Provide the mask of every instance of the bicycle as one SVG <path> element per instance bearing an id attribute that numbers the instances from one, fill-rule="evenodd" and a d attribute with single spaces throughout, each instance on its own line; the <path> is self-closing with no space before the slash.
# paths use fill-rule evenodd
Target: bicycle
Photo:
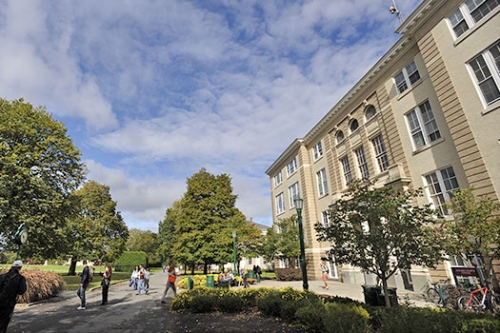
<path id="1" fill-rule="evenodd" d="M 471 291 L 469 296 L 463 296 L 458 299 L 458 308 L 463 311 L 470 311 L 479 312 L 488 309 L 495 313 L 500 313 L 500 295 L 493 294 L 487 286 Z"/>
<path id="2" fill-rule="evenodd" d="M 439 282 L 431 283 L 432 285 L 426 292 L 428 299 L 432 302 L 438 307 L 444 307 L 448 304 L 449 298 L 448 292 L 449 288 L 447 287 L 455 287 L 450 285 L 448 279 L 445 280 L 439 280 Z"/>

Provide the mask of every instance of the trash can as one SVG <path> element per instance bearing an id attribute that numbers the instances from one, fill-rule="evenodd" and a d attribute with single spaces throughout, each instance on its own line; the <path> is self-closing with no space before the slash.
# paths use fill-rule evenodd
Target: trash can
<path id="1" fill-rule="evenodd" d="M 190 277 L 192 276 L 188 276 L 188 283 L 187 290 L 192 290 L 194 287 L 194 282 L 192 278 Z"/>
<path id="2" fill-rule="evenodd" d="M 210 288 L 214 288 L 215 284 L 214 283 L 214 276 L 212 275 L 207 275 L 206 278 L 206 286 Z"/>
<path id="3" fill-rule="evenodd" d="M 366 304 L 373 306 L 378 306 L 379 304 L 379 295 L 381 295 L 381 287 L 373 285 L 363 285 L 362 284 L 365 301 Z"/>
<path id="4" fill-rule="evenodd" d="M 260 283 L 261 281 L 261 274 L 257 274 L 257 283 Z"/>
<path id="5" fill-rule="evenodd" d="M 391 287 L 389 288 L 388 286 L 387 291 L 389 298 L 390 305 L 391 307 L 399 305 L 398 304 L 398 302 L 396 290 L 398 288 Z M 385 301 L 385 296 L 381 291 L 380 294 L 378 296 L 378 301 L 380 306 L 386 306 Z"/>
<path id="6" fill-rule="evenodd" d="M 248 271 L 247 276 L 249 278 L 255 278 L 255 275 L 253 271 Z"/>

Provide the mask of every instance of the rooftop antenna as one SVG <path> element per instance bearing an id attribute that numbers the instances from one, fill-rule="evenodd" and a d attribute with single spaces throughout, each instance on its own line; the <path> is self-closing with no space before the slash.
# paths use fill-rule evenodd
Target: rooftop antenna
<path id="1" fill-rule="evenodd" d="M 404 21 L 403 16 L 399 10 L 396 5 L 395 0 L 392 0 L 393 6 L 390 7 L 389 10 L 391 14 L 396 14 L 400 22 L 401 25 Z"/>

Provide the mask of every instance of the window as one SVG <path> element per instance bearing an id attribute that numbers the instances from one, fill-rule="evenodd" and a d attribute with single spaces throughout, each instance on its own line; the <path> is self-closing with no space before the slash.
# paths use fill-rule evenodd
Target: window
<path id="1" fill-rule="evenodd" d="M 417 67 L 414 61 L 413 61 L 394 77 L 397 89 L 400 94 L 404 92 L 416 82 L 420 79 L 420 75 Z"/>
<path id="2" fill-rule="evenodd" d="M 428 101 L 427 101 L 422 104 L 407 114 L 406 116 L 410 130 L 414 145 L 414 148 L 417 149 L 434 141 L 442 137 L 441 135 L 434 117 L 433 112 Z"/>
<path id="3" fill-rule="evenodd" d="M 489 105 L 500 100 L 500 41 L 472 60 L 469 64 L 486 104 Z"/>
<path id="4" fill-rule="evenodd" d="M 280 171 L 279 173 L 274 176 L 274 185 L 276 186 L 280 184 L 281 184 L 282 180 L 282 172 Z"/>
<path id="5" fill-rule="evenodd" d="M 277 195 L 275 199 L 276 201 L 276 213 L 279 214 L 283 213 L 285 211 L 284 196 L 282 191 L 281 193 Z"/>
<path id="6" fill-rule="evenodd" d="M 353 181 L 350 167 L 349 160 L 347 156 L 345 156 L 340 160 L 343 170 L 344 178 L 346 186 L 347 185 Z"/>
<path id="7" fill-rule="evenodd" d="M 389 162 L 387 154 L 383 140 L 382 135 L 380 134 L 372 140 L 372 144 L 375 152 L 375 156 L 377 161 L 378 168 L 380 172 L 386 171 L 389 167 Z"/>
<path id="8" fill-rule="evenodd" d="M 452 197 L 452 191 L 459 189 L 458 180 L 457 182 L 456 176 L 452 167 L 446 168 L 427 175 L 425 177 L 428 192 L 434 206 L 434 208 L 439 210 L 443 215 L 447 215 L 448 212 L 444 206 L 445 202 L 450 200 Z"/>
<path id="9" fill-rule="evenodd" d="M 473 26 L 500 4 L 500 0 L 467 0 L 454 12 L 448 17 L 451 26 L 454 31 L 457 38 L 460 36 L 471 27 Z"/>
<path id="10" fill-rule="evenodd" d="M 366 109 L 365 114 L 365 120 L 367 121 L 374 117 L 376 113 L 376 110 L 374 106 L 373 105 L 369 105 Z"/>
<path id="11" fill-rule="evenodd" d="M 362 145 L 361 147 L 355 150 L 355 153 L 357 160 L 359 171 L 361 178 L 364 178 L 369 179 L 370 176 L 367 162 L 366 160 L 364 150 Z"/>
<path id="12" fill-rule="evenodd" d="M 328 228 L 330 226 L 330 222 L 329 211 L 323 211 L 322 214 L 322 223 L 325 228 Z"/>
<path id="13" fill-rule="evenodd" d="M 294 158 L 287 166 L 287 174 L 290 175 L 294 173 L 296 171 L 297 167 L 296 158 Z"/>
<path id="14" fill-rule="evenodd" d="M 352 133 L 356 131 L 358 129 L 359 125 L 358 121 L 355 119 L 351 121 L 350 126 L 350 132 Z"/>
<path id="15" fill-rule="evenodd" d="M 289 187 L 289 197 L 290 207 L 295 207 L 294 199 L 298 196 L 299 196 L 299 186 L 297 181 L 296 183 L 295 183 Z"/>
<path id="16" fill-rule="evenodd" d="M 338 131 L 336 135 L 336 140 L 337 144 L 342 142 L 344 139 L 344 133 L 342 131 Z"/>
<path id="17" fill-rule="evenodd" d="M 318 195 L 321 196 L 322 196 L 328 193 L 328 187 L 326 173 L 325 167 L 318 172 L 316 174 L 317 183 L 318 187 Z"/>
<path id="18" fill-rule="evenodd" d="M 316 160 L 322 156 L 323 154 L 322 148 L 322 144 L 320 140 L 314 147 L 313 150 L 313 154 L 314 160 Z"/>

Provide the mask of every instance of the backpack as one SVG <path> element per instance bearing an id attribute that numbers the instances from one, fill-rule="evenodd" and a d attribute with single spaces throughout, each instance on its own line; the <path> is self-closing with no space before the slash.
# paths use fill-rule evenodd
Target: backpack
<path id="1" fill-rule="evenodd" d="M 0 307 L 6 307 L 10 305 L 14 301 L 17 296 L 17 291 L 16 274 L 9 272 L 0 275 Z"/>
<path id="2" fill-rule="evenodd" d="M 168 277 L 168 281 L 173 284 L 176 282 L 176 277 L 173 272 L 171 273 L 170 273 Z"/>

